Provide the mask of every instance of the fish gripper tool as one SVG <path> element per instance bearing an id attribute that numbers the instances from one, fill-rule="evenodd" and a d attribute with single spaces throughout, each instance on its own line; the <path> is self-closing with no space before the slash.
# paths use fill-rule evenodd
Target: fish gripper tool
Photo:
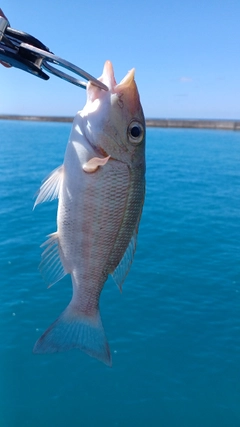
<path id="1" fill-rule="evenodd" d="M 55 55 L 40 41 L 31 35 L 21 31 L 11 28 L 8 20 L 4 17 L 0 15 L 0 61 L 4 62 L 4 63 L 32 74 L 42 79 L 48 80 L 50 76 L 43 71 L 47 71 L 73 84 L 82 88 L 86 88 L 87 82 L 78 79 L 64 72 L 50 64 L 64 68 L 73 73 L 74 73 L 90 82 L 94 85 L 103 90 L 108 91 L 108 87 L 88 73 L 70 62 L 63 59 Z"/>

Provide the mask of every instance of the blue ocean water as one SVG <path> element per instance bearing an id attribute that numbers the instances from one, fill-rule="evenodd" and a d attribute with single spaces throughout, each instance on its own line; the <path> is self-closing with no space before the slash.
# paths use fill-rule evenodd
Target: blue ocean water
<path id="1" fill-rule="evenodd" d="M 48 234 L 56 230 L 56 202 L 46 203 L 32 211 L 34 196 L 43 178 L 52 170 L 61 164 L 70 130 L 70 124 L 41 123 L 0 121 L 0 264 L 0 299 L 1 303 L 0 338 L 0 427 L 96 426 L 115 427 L 145 426 L 182 427 L 240 427 L 240 190 L 240 133 L 227 131 L 147 129 L 147 192 L 134 263 L 124 285 L 122 295 L 110 278 L 103 291 L 100 304 L 103 321 L 113 356 L 113 367 L 109 368 L 79 351 L 48 355 L 32 355 L 32 348 L 38 337 L 63 310 L 71 297 L 71 284 L 68 276 L 48 290 L 38 270 L 41 252 L 40 245 Z"/>

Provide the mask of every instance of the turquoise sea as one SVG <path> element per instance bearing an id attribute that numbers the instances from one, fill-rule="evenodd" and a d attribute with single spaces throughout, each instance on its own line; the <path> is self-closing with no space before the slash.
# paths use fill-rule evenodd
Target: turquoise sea
<path id="1" fill-rule="evenodd" d="M 100 304 L 103 321 L 113 356 L 113 368 L 108 367 L 77 350 L 59 354 L 33 355 L 32 349 L 39 336 L 62 311 L 70 300 L 71 286 L 68 276 L 48 290 L 38 270 L 41 253 L 40 246 L 47 234 L 55 231 L 56 201 L 40 205 L 32 212 L 34 196 L 43 178 L 62 162 L 71 124 L 0 121 L 0 302 L 0 427 L 100 427 L 240 427 L 240 149 L 240 133 L 231 131 L 172 129 L 147 129 L 147 191 L 134 262 L 120 294 L 115 284 L 109 279 L 103 291 Z"/>

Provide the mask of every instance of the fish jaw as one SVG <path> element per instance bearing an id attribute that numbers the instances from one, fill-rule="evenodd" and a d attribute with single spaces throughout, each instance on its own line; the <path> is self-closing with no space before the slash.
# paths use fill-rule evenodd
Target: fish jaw
<path id="1" fill-rule="evenodd" d="M 87 87 L 87 102 L 84 108 L 79 114 L 85 123 L 84 128 L 84 133 L 86 138 L 93 148 L 106 156 L 110 156 L 115 159 L 129 164 L 134 163 L 138 164 L 144 155 L 145 143 L 145 121 L 137 87 L 134 77 L 135 69 L 130 70 L 118 85 L 115 79 L 112 65 L 110 61 L 106 61 L 102 75 L 99 80 L 105 84 L 109 89 L 108 91 L 101 90 L 90 82 Z M 132 123 L 139 128 L 140 136 L 135 140 L 129 138 L 129 134 Z"/>
<path id="2" fill-rule="evenodd" d="M 88 83 L 87 94 L 88 100 L 94 103 L 97 99 L 100 106 L 100 101 L 104 102 L 105 99 L 108 100 L 110 94 L 111 102 L 113 106 L 116 97 L 111 97 L 111 95 L 118 95 L 119 107 L 121 108 L 125 107 L 127 109 L 133 114 L 138 112 L 139 109 L 142 113 L 140 102 L 140 100 L 136 84 L 134 79 L 135 73 L 135 68 L 131 69 L 121 81 L 119 84 L 117 84 L 114 75 L 113 65 L 109 60 L 105 62 L 102 75 L 98 80 L 105 84 L 109 88 L 108 92 L 102 90 L 90 83 Z M 119 98 L 124 97 L 124 101 Z"/>
<path id="3" fill-rule="evenodd" d="M 113 67 L 111 61 L 107 60 L 104 65 L 103 72 L 101 76 L 100 76 L 98 80 L 105 84 L 108 88 L 110 92 L 114 91 L 114 90 L 117 85 L 117 83 L 115 79 Z"/>

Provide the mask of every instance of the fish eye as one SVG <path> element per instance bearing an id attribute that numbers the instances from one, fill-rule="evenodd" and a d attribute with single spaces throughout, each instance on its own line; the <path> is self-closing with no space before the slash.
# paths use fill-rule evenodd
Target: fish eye
<path id="1" fill-rule="evenodd" d="M 139 144 L 143 139 L 144 135 L 144 128 L 141 123 L 140 123 L 136 121 L 132 121 L 134 122 L 131 122 L 128 128 L 128 137 L 131 143 L 135 144 Z"/>

